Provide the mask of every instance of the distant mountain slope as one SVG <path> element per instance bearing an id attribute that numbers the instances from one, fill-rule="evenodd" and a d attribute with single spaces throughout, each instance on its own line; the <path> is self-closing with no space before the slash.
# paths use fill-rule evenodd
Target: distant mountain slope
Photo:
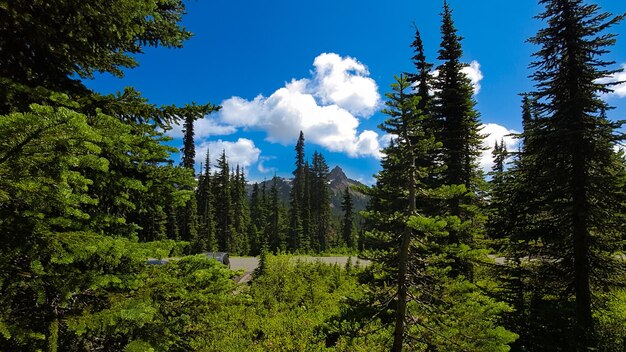
<path id="1" fill-rule="evenodd" d="M 338 215 L 342 214 L 341 205 L 343 198 L 343 193 L 348 186 L 365 186 L 358 181 L 348 178 L 344 171 L 338 166 L 337 166 L 328 173 L 329 186 L 331 193 L 330 197 L 331 205 L 331 209 L 334 215 Z M 277 179 L 278 191 L 280 200 L 286 204 L 289 204 L 289 196 L 292 186 L 292 179 L 288 179 L 279 177 Z M 362 193 L 351 189 L 355 213 L 365 209 L 368 201 L 368 197 Z M 273 180 L 265 180 L 259 184 L 260 188 L 264 183 L 268 193 L 271 188 Z M 250 183 L 246 188 L 249 196 L 252 191 L 252 185 Z"/>
<path id="2" fill-rule="evenodd" d="M 346 187 L 359 186 L 365 186 L 361 182 L 351 179 L 349 179 L 342 169 L 338 166 L 334 167 L 328 175 L 329 184 L 331 192 L 331 208 L 334 214 L 342 214 L 341 205 Z M 357 212 L 364 210 L 368 202 L 368 197 L 362 193 L 355 190 L 351 189 L 352 200 L 354 205 L 354 211 Z"/>

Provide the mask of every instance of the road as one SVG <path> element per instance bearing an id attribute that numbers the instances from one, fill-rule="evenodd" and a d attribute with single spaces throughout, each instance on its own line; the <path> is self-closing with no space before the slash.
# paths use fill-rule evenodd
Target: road
<path id="1" fill-rule="evenodd" d="M 258 258 L 254 257 L 230 257 L 230 265 L 232 270 L 244 270 L 245 273 L 252 272 L 258 265 Z M 313 262 L 318 260 L 324 263 L 332 264 L 336 263 L 344 267 L 349 257 L 343 256 L 323 257 L 301 256 L 293 256 L 292 260 L 312 261 Z M 370 262 L 368 260 L 358 259 L 361 266 L 369 265 Z M 355 265 L 357 258 L 353 257 L 351 262 Z"/>

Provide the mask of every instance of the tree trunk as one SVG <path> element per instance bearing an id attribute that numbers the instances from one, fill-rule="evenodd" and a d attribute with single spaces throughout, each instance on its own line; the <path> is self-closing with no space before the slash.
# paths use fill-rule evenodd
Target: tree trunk
<path id="1" fill-rule="evenodd" d="M 588 220 L 587 207 L 587 202 L 585 188 L 585 157 L 577 153 L 573 153 L 573 177 L 572 184 L 573 188 L 572 201 L 574 260 L 574 282 L 576 298 L 576 326 L 575 335 L 577 339 L 577 351 L 587 351 L 588 347 L 592 347 L 593 323 L 591 302 L 589 251 L 590 247 L 587 220 Z"/>
<path id="2" fill-rule="evenodd" d="M 407 227 L 404 232 L 400 249 L 399 258 L 398 289 L 397 299 L 396 314 L 393 346 L 391 350 L 393 352 L 398 352 L 402 351 L 403 345 L 405 326 L 405 321 L 408 291 L 406 280 L 408 259 L 408 252 L 411 234 L 411 230 Z"/>
<path id="3" fill-rule="evenodd" d="M 407 276 L 410 243 L 412 235 L 412 230 L 409 226 L 405 224 L 405 228 L 399 253 L 398 291 L 397 299 L 396 316 L 393 345 L 391 351 L 396 352 L 402 351 L 405 331 L 406 310 L 408 293 Z M 409 175 L 409 216 L 415 215 L 416 190 L 415 181 L 416 168 L 415 163 L 415 159 L 410 152 L 411 165 Z M 410 142 L 407 137 L 407 142 L 411 149 Z"/>

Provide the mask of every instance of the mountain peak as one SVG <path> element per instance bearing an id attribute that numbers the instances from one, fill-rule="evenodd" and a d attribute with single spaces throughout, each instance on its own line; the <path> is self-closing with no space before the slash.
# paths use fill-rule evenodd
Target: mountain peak
<path id="1" fill-rule="evenodd" d="M 347 186 L 355 182 L 355 181 L 349 179 L 342 169 L 338 166 L 334 167 L 329 173 L 327 177 L 331 188 L 336 189 L 343 191 Z"/>
<path id="2" fill-rule="evenodd" d="M 339 166 L 335 166 L 329 173 L 328 176 L 328 180 L 332 182 L 338 183 L 342 183 L 348 181 L 348 178 L 344 172 Z"/>
<path id="3" fill-rule="evenodd" d="M 363 184 L 355 180 L 349 179 L 341 167 L 336 166 L 328 173 L 327 178 L 329 184 L 330 192 L 331 209 L 335 215 L 341 215 L 341 204 L 343 200 L 343 195 L 347 187 L 354 186 L 359 186 Z M 283 204 L 289 204 L 290 192 L 293 186 L 292 182 L 292 178 L 288 179 L 286 178 L 278 177 L 277 182 L 279 198 Z M 354 209 L 359 211 L 365 209 L 368 201 L 368 197 L 357 190 L 351 189 L 350 192 L 353 195 Z M 261 182 L 265 185 L 267 193 L 271 189 L 273 182 L 271 179 Z M 247 184 L 246 189 L 249 197 L 252 192 L 253 184 Z"/>

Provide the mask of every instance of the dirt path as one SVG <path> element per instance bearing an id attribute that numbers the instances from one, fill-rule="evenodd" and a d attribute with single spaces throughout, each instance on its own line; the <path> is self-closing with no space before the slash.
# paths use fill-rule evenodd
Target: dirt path
<path id="1" fill-rule="evenodd" d="M 258 265 L 258 258 L 254 257 L 230 257 L 230 264 L 232 270 L 242 270 L 246 273 L 252 272 Z M 336 263 L 344 267 L 349 257 L 344 256 L 328 257 L 297 256 L 294 256 L 292 260 L 296 260 L 309 261 L 313 262 L 318 260 L 324 263 L 332 264 Z M 359 265 L 366 266 L 371 263 L 367 260 L 363 260 L 359 259 Z M 352 263 L 355 264 L 358 258 L 352 257 Z"/>

